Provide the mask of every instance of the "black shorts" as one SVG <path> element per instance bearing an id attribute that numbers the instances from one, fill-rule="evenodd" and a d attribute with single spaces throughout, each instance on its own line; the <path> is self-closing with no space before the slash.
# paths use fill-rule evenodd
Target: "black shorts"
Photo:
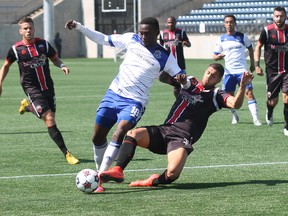
<path id="1" fill-rule="evenodd" d="M 29 99 L 31 105 L 35 112 L 37 116 L 37 117 L 41 118 L 42 115 L 49 110 L 50 110 L 55 113 L 56 111 L 56 101 L 55 94 L 50 92 L 45 92 L 45 91 L 43 92 L 35 93 L 31 93 L 27 95 Z"/>
<path id="2" fill-rule="evenodd" d="M 287 94 L 288 92 L 288 73 L 279 74 L 278 72 L 274 72 L 268 69 L 267 68 L 266 75 L 267 93 L 267 97 L 268 99 L 272 99 L 278 97 L 280 90 L 282 90 L 282 92 Z"/>
<path id="3" fill-rule="evenodd" d="M 185 124 L 184 122 L 182 126 L 171 124 L 166 124 L 158 126 L 147 126 L 145 127 L 149 133 L 150 141 L 148 148 L 151 152 L 158 154 L 163 154 L 165 155 L 171 151 L 175 150 L 179 148 L 185 148 L 189 154 L 193 151 L 192 142 L 193 138 L 189 132 L 185 130 L 183 130 L 183 125 L 185 129 Z"/>

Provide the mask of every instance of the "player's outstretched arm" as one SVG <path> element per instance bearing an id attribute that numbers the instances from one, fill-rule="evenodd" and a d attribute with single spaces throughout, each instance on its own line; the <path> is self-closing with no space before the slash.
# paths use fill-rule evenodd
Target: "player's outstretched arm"
<path id="1" fill-rule="evenodd" d="M 65 28 L 68 28 L 70 30 L 75 29 L 79 31 L 87 37 L 94 42 L 98 44 L 104 44 L 105 42 L 105 37 L 109 37 L 108 36 L 98 31 L 96 31 L 93 29 L 91 29 L 81 24 L 81 23 L 74 20 L 71 20 L 67 22 L 66 21 Z M 109 44 L 108 41 L 105 45 Z"/>
<path id="2" fill-rule="evenodd" d="M 174 86 L 180 86 L 179 82 L 174 78 L 176 77 L 172 77 L 166 72 L 162 72 L 159 77 L 159 81 L 163 83 L 164 83 Z"/>
<path id="3" fill-rule="evenodd" d="M 226 107 L 229 108 L 238 109 L 242 106 L 244 99 L 246 87 L 253 79 L 254 77 L 252 73 L 248 72 L 244 72 L 242 76 L 242 77 L 239 88 L 238 89 L 237 93 L 235 97 L 233 96 L 229 96 L 226 101 Z"/>

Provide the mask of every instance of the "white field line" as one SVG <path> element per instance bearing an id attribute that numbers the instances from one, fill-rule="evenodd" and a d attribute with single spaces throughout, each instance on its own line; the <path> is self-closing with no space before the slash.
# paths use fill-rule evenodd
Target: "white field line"
<path id="1" fill-rule="evenodd" d="M 105 93 L 98 95 L 96 91 L 95 90 L 95 94 L 89 95 L 81 95 L 61 96 L 57 96 L 56 94 L 56 99 L 63 99 L 80 98 L 103 98 Z M 2 97 L 1 100 L 4 101 L 20 101 L 27 96 L 22 96 L 24 97 L 12 97 L 6 98 Z M 153 95 L 169 95 L 172 93 L 168 92 L 166 93 L 164 92 L 156 92 L 154 93 L 153 91 Z"/>
<path id="2" fill-rule="evenodd" d="M 261 163 L 248 163 L 240 164 L 214 165 L 200 166 L 184 167 L 184 169 L 204 169 L 217 168 L 240 167 L 259 166 L 281 165 L 287 165 L 288 163 L 288 162 L 269 162 L 263 163 L 265 162 Z M 0 180 L 5 179 L 12 179 L 27 178 L 44 177 L 48 177 L 67 176 L 75 176 L 78 174 L 76 173 L 64 173 L 62 174 L 49 174 L 37 175 L 33 175 L 13 176 L 4 176 L 0 177 Z M 154 171 L 163 170 L 166 168 L 156 168 L 154 169 L 143 169 L 129 170 L 125 170 L 125 172 L 137 172 Z"/>

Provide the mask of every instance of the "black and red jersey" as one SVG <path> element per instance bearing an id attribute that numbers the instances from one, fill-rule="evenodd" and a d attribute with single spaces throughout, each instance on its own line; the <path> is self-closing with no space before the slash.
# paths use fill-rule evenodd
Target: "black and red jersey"
<path id="1" fill-rule="evenodd" d="M 282 30 L 277 28 L 274 24 L 271 24 L 265 27 L 264 27 L 260 34 L 259 41 L 260 44 L 264 45 L 264 57 L 266 65 L 266 67 L 268 71 L 272 71 L 280 73 L 288 72 L 288 26 L 286 23 L 285 27 L 286 28 Z"/>
<path id="2" fill-rule="evenodd" d="M 178 41 L 187 41 L 188 39 L 186 32 L 183 29 L 177 28 L 173 31 L 171 31 L 167 29 L 163 31 L 161 35 L 160 36 L 160 44 L 165 47 L 168 51 L 170 51 L 177 60 L 179 66 L 182 70 L 186 70 L 184 55 L 183 47 L 181 43 L 178 43 Z"/>
<path id="3" fill-rule="evenodd" d="M 189 124 L 190 132 L 194 138 L 194 143 L 199 139 L 206 127 L 209 117 L 215 112 L 225 107 L 225 100 L 231 95 L 218 88 L 208 90 L 203 87 L 201 83 L 194 78 L 191 79 L 191 86 L 187 90 L 182 88 L 180 94 L 177 99 L 173 105 L 167 118 L 165 121 L 165 124 L 177 124 L 185 122 Z"/>
<path id="4" fill-rule="evenodd" d="M 56 52 L 49 42 L 43 39 L 35 38 L 34 44 L 25 44 L 21 41 L 14 44 L 9 50 L 5 60 L 11 63 L 17 61 L 19 67 L 20 77 L 20 82 L 26 94 L 35 93 L 46 91 L 54 92 L 54 86 L 53 81 L 51 77 L 49 66 L 49 62 L 48 58 L 53 58 L 56 54 Z"/>

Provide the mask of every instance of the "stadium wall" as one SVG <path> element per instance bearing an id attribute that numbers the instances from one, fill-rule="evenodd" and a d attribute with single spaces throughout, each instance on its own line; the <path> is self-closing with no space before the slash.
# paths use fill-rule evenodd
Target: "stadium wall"
<path id="1" fill-rule="evenodd" d="M 88 56 L 92 58 L 97 57 L 97 45 L 86 38 L 81 34 L 77 31 L 70 31 L 64 28 L 66 21 L 73 19 L 77 20 L 83 23 L 88 26 L 94 26 L 94 7 L 90 7 L 94 4 L 94 0 L 62 0 L 57 3 L 54 8 L 54 20 L 50 20 L 53 24 L 54 33 L 59 32 L 62 39 L 62 54 L 63 58 L 84 57 Z M 22 37 L 19 33 L 19 29 L 17 24 L 5 24 L 0 26 L 0 45 L 1 43 L 0 52 L 0 58 L 4 59 L 9 49 L 15 42 L 20 41 Z M 35 37 L 44 38 L 43 13 L 39 13 L 36 15 L 32 16 L 36 28 Z M 53 46 L 53 41 L 50 41 Z M 54 34 L 52 38 L 54 38 Z"/>
<path id="2" fill-rule="evenodd" d="M 54 24 L 54 33 L 59 32 L 62 39 L 62 54 L 63 58 L 87 57 L 92 58 L 100 57 L 107 58 L 115 58 L 115 48 L 98 46 L 87 38 L 77 31 L 70 31 L 64 28 L 65 22 L 71 19 L 75 19 L 92 28 L 95 27 L 94 0 L 62 0 L 57 3 L 54 8 L 54 20 L 52 21 Z M 211 59 L 216 40 L 219 36 L 219 34 L 190 34 L 189 36 L 192 46 L 184 49 L 186 59 Z M 205 2 L 198 0 L 191 1 L 183 0 L 177 2 L 178 6 L 173 8 L 172 1 L 169 0 L 165 1 L 165 6 L 172 8 L 169 13 L 168 8 L 166 12 L 161 11 L 161 4 L 158 3 L 162 0 L 142 0 L 141 7 L 142 15 L 149 16 L 156 16 L 160 21 L 160 15 L 161 15 L 163 23 L 169 14 L 177 16 L 182 10 L 183 5 L 190 10 L 190 6 L 198 7 Z M 21 40 L 21 36 L 18 32 L 18 24 L 12 25 L 4 25 L 0 26 L 0 41 L 1 45 L 0 50 L 0 57 L 1 59 L 5 58 L 8 49 L 17 41 Z M 39 14 L 34 17 L 33 18 L 36 28 L 35 36 L 44 38 L 43 29 L 43 14 Z M 162 8 L 163 6 L 163 0 L 162 2 Z"/>
<path id="3" fill-rule="evenodd" d="M 205 34 L 201 35 L 188 35 L 189 39 L 191 42 L 191 47 L 187 48 L 186 46 L 184 49 L 184 54 L 186 59 L 212 59 L 213 52 L 216 44 L 216 41 L 220 35 L 221 34 Z M 115 49 L 113 48 L 107 47 L 103 47 L 103 57 L 106 58 L 114 58 L 115 56 Z M 249 38 L 258 38 L 258 36 L 252 35 L 248 35 Z"/>

